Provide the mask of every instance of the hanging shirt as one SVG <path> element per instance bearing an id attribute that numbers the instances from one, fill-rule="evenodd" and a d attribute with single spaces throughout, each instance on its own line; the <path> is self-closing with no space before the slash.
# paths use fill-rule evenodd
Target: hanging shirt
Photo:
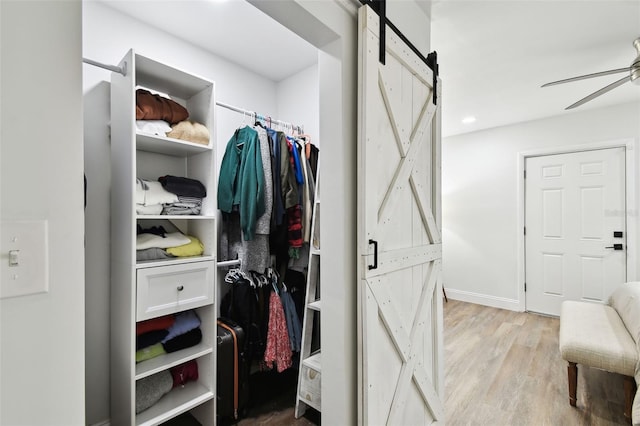
<path id="1" fill-rule="evenodd" d="M 266 130 L 259 126 L 254 127 L 258 135 L 261 161 L 262 161 L 264 180 L 264 202 L 265 208 L 263 214 L 257 218 L 255 232 L 258 234 L 269 235 L 271 226 L 271 218 L 273 207 L 273 198 L 274 198 L 272 169 L 271 166 L 271 150 Z"/>
<path id="2" fill-rule="evenodd" d="M 280 168 L 281 165 L 280 160 L 280 145 L 278 141 L 278 136 L 276 131 L 268 127 L 267 132 L 272 147 L 271 152 L 272 156 L 272 162 L 274 170 L 274 196 L 273 213 L 275 225 L 281 225 L 282 223 L 285 212 L 284 203 L 282 195 L 281 173 Z"/>
<path id="3" fill-rule="evenodd" d="M 264 192 L 265 188 L 265 180 L 258 134 L 255 130 L 249 127 L 244 127 L 237 130 L 228 142 L 222 162 L 220 172 L 218 188 L 218 209 L 229 214 L 235 207 L 239 210 L 241 227 L 245 241 L 253 239 L 257 218 L 261 216 L 265 210 Z"/>
<path id="4" fill-rule="evenodd" d="M 281 291 L 280 295 L 287 322 L 288 333 L 292 352 L 300 352 L 301 348 L 301 343 L 302 333 L 300 320 L 297 314 L 294 301 L 288 291 Z"/>
<path id="5" fill-rule="evenodd" d="M 291 137 L 287 136 L 288 144 L 290 151 L 291 156 L 292 154 L 295 173 L 296 181 L 300 186 L 304 182 L 301 163 L 300 160 L 300 155 L 298 151 L 295 139 Z"/>
<path id="6" fill-rule="evenodd" d="M 309 243 L 311 234 L 311 222 L 313 210 L 313 206 L 315 197 L 315 181 L 310 169 L 309 163 L 305 155 L 302 155 L 300 159 L 302 167 L 304 182 L 302 186 L 302 226 L 304 243 Z"/>
<path id="7" fill-rule="evenodd" d="M 282 132 L 277 132 L 280 157 L 281 191 L 285 210 L 298 204 L 299 202 L 299 192 L 294 170 L 290 162 L 290 154 L 286 135 Z"/>

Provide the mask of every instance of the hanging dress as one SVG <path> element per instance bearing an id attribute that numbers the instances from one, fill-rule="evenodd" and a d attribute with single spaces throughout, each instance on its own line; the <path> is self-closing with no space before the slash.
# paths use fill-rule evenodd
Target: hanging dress
<path id="1" fill-rule="evenodd" d="M 275 292 L 271 292 L 269 307 L 269 321 L 267 341 L 264 360 L 265 364 L 268 368 L 272 368 L 276 367 L 278 372 L 282 372 L 292 366 L 292 354 L 286 320 L 284 310 L 280 298 Z"/>

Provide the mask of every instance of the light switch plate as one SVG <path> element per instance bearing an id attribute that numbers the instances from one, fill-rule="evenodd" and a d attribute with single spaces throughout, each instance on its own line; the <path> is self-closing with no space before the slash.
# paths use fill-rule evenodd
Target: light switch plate
<path id="1" fill-rule="evenodd" d="M 7 298 L 27 295 L 48 292 L 49 261 L 48 256 L 48 224 L 46 220 L 17 220 L 15 221 L 1 221 L 0 226 L 0 298 Z"/>

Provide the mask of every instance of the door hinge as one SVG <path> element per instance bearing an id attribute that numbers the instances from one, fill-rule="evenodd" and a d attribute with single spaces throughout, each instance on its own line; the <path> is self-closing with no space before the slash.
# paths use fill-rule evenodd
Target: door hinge
<path id="1" fill-rule="evenodd" d="M 526 281 L 524 284 L 524 292 L 528 291 L 527 290 Z"/>
<path id="2" fill-rule="evenodd" d="M 524 179 L 526 179 L 527 174 L 525 169 L 524 171 Z"/>
<path id="3" fill-rule="evenodd" d="M 526 237 L 526 225 L 524 228 L 524 234 Z"/>

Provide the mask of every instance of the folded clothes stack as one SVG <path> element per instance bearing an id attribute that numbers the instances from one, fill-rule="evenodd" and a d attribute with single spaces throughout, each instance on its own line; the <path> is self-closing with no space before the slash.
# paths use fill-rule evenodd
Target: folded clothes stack
<path id="1" fill-rule="evenodd" d="M 153 181 L 141 178 L 136 178 L 136 191 L 135 195 L 136 207 L 136 213 L 140 215 L 198 215 L 201 213 L 202 201 L 207 194 L 205 186 L 198 180 L 182 177 L 168 175 L 158 178 L 158 181 Z"/>
<path id="2" fill-rule="evenodd" d="M 163 96 L 159 94 L 155 94 L 143 89 L 137 89 L 136 94 L 136 126 L 139 132 L 145 133 L 158 136 L 164 136 L 205 145 L 209 145 L 210 139 L 210 133 L 206 126 L 193 120 L 186 120 L 189 116 L 188 110 L 178 103 L 168 97 Z"/>
<path id="3" fill-rule="evenodd" d="M 206 189 L 200 181 L 184 177 L 179 177 L 168 175 L 157 178 L 164 190 L 177 196 L 178 200 L 174 202 L 165 204 L 163 209 L 162 214 L 173 215 L 196 215 L 200 214 L 202 204 L 202 200 L 207 194 Z"/>
<path id="4" fill-rule="evenodd" d="M 141 322 L 137 324 L 136 348 L 136 362 L 141 362 L 168 353 L 174 352 L 197 345 L 202 339 L 202 332 L 200 328 L 201 321 L 194 310 L 189 310 L 173 315 L 165 316 Z"/>
<path id="5" fill-rule="evenodd" d="M 154 226 L 146 229 L 138 225 L 136 244 L 136 255 L 137 261 L 143 261 L 169 259 L 177 257 L 184 257 L 201 256 L 204 252 L 204 245 L 197 237 L 185 235 L 180 232 L 166 232 L 162 226 Z"/>

